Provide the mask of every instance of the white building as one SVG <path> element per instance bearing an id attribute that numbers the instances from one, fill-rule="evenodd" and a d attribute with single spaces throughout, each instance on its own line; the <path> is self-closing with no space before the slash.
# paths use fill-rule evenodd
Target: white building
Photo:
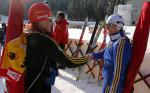
<path id="1" fill-rule="evenodd" d="M 133 25 L 134 22 L 135 24 L 138 20 L 141 10 L 142 6 L 145 1 L 150 1 L 150 0 L 129 0 L 126 5 L 118 5 L 114 7 L 114 13 L 117 13 L 123 16 L 125 20 L 125 25 L 130 26 L 128 25 Z"/>
<path id="2" fill-rule="evenodd" d="M 131 21 L 132 8 L 132 4 L 120 5 L 122 4 L 115 6 L 114 9 L 114 13 L 120 14 L 122 17 L 123 15 L 123 17 L 125 20 L 125 24 L 126 26 L 130 26 L 132 22 Z"/>
<path id="3" fill-rule="evenodd" d="M 142 6 L 145 1 L 150 1 L 150 0 L 132 0 L 128 1 L 128 4 L 132 4 L 133 8 L 132 9 L 131 20 L 132 18 L 131 23 L 133 22 L 136 22 L 138 20 L 141 10 Z"/>

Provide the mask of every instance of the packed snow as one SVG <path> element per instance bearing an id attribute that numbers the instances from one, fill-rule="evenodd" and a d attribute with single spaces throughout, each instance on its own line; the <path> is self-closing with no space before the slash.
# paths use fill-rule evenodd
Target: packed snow
<path id="1" fill-rule="evenodd" d="M 67 69 L 65 70 L 61 70 L 59 71 L 60 75 L 57 77 L 55 85 L 52 87 L 52 93 L 100 93 L 101 91 L 101 86 L 98 86 L 97 83 L 92 83 L 90 84 L 86 82 L 90 81 L 88 79 L 88 77 L 83 79 L 79 81 L 76 81 L 76 79 L 77 73 L 73 71 L 71 70 L 73 69 Z M 74 72 L 74 76 L 73 74 Z"/>

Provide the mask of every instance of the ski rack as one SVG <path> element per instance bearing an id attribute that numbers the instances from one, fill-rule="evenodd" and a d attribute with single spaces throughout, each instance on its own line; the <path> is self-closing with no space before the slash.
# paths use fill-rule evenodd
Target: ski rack
<path id="1" fill-rule="evenodd" d="M 88 70 L 85 72 L 88 73 L 91 71 L 98 65 L 100 66 L 100 62 L 95 60 L 92 67 Z M 106 42 L 103 42 L 100 47 L 99 51 L 103 49 L 104 47 L 104 43 Z M 100 61 L 101 61 L 101 60 L 100 59 Z M 100 73 L 100 72 L 99 71 L 99 73 Z"/>
<path id="2" fill-rule="evenodd" d="M 73 57 L 75 57 L 72 55 L 74 55 L 76 51 L 73 51 L 73 49 L 71 47 L 73 43 L 75 43 L 75 47 L 77 47 L 78 46 L 77 41 L 74 41 L 74 42 L 71 40 L 70 40 L 66 47 L 64 51 L 66 52 L 70 52 L 70 56 Z M 83 52 L 82 46 L 85 44 L 83 43 L 80 48 L 79 50 L 79 54 L 82 56 L 80 57 L 84 57 L 85 54 Z M 92 73 L 91 74 L 93 78 L 97 78 L 96 77 L 92 70 L 88 72 Z M 97 44 L 92 50 L 95 50 L 98 46 Z M 87 66 L 89 70 L 91 68 L 88 64 Z M 89 46 L 89 44 L 86 45 Z M 77 56 L 79 57 L 79 55 Z"/>
<path id="3" fill-rule="evenodd" d="M 68 44 L 67 42 L 67 46 L 65 50 L 64 49 L 65 53 L 69 48 L 69 50 L 71 53 L 72 55 L 74 53 L 72 49 L 71 50 L 72 39 Z"/>
<path id="4" fill-rule="evenodd" d="M 84 56 L 84 55 L 80 47 L 79 51 L 81 54 L 83 58 Z M 95 77 L 95 76 L 93 72 L 91 70 L 90 72 L 93 77 L 94 79 Z M 78 46 L 77 42 L 75 41 L 76 48 Z M 90 67 L 88 63 L 87 64 L 88 69 L 90 69 Z M 93 50 L 94 50 L 98 47 L 97 46 L 92 49 Z M 89 46 L 88 43 L 87 45 Z"/>
<path id="5" fill-rule="evenodd" d="M 144 81 L 144 82 L 150 90 L 150 85 L 148 81 L 146 79 L 150 77 L 150 74 L 145 75 L 145 76 L 139 71 L 138 73 L 141 78 L 138 79 L 134 81 L 134 84 L 140 82 L 140 81 Z"/>
<path id="6" fill-rule="evenodd" d="M 98 64 L 99 68 L 98 77 L 98 82 L 99 82 L 103 79 L 102 74 L 103 63 L 102 65 L 103 61 L 102 63 L 103 60 L 95 61 L 97 60 L 95 60 L 92 67 L 88 70 L 85 72 L 87 73 L 91 72 Z M 99 51 L 103 50 L 106 46 L 106 40 L 107 34 L 106 27 L 104 27 L 104 31 L 103 32 L 104 36 L 102 44 L 100 46 L 99 50 L 97 51 Z"/>
<path id="7" fill-rule="evenodd" d="M 71 48 L 72 43 L 74 43 L 71 41 L 67 44 L 67 47 L 66 47 L 65 51 L 67 51 L 69 49 L 70 52 L 71 54 L 71 57 L 79 57 L 79 55 L 75 55 L 76 54 L 76 50 L 74 51 Z M 95 68 L 96 61 L 93 62 L 93 66 L 92 67 L 90 67 L 90 65 L 88 63 L 87 66 L 89 70 L 88 70 L 88 72 L 85 73 L 88 74 L 89 71 L 93 78 L 95 78 L 95 75 L 94 76 L 93 69 Z M 78 43 L 75 41 L 75 45 L 78 48 L 78 53 L 80 53 L 81 56 L 82 57 L 84 56 L 84 54 L 81 48 L 83 46 L 83 44 L 80 44 L 80 46 L 78 45 Z M 102 71 L 102 68 L 99 62 L 97 62 L 99 67 L 99 72 L 98 72 L 98 80 L 102 80 L 102 75 L 101 75 L 102 74 L 101 71 Z M 92 49 L 89 50 L 90 45 L 89 44 L 87 44 L 87 47 L 88 47 L 87 51 L 86 51 L 87 54 L 87 51 L 94 51 L 99 46 L 96 44 L 96 41 L 93 47 L 92 47 Z M 104 44 L 103 43 L 100 45 L 100 49 L 99 50 L 101 50 L 102 49 Z M 81 69 L 79 68 L 79 73 Z M 98 39 L 99 36 L 97 38 Z M 91 69 L 91 68 L 93 68 Z M 102 29 L 101 29 L 102 30 Z M 99 34 L 100 34 L 100 33 Z M 96 40 L 97 41 L 97 40 Z M 100 77 L 101 77 L 101 78 Z M 78 81 L 78 80 L 77 81 Z"/>

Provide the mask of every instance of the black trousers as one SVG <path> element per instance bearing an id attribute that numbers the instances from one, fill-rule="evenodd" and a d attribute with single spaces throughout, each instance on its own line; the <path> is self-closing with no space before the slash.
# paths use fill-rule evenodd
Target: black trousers
<path id="1" fill-rule="evenodd" d="M 39 78 L 29 90 L 29 92 L 27 93 L 51 93 L 51 86 L 49 85 L 48 87 L 45 83 L 45 79 L 43 78 Z M 27 90 L 33 81 L 32 77 L 30 80 L 30 78 L 26 78 L 25 81 L 25 92 Z"/>
<path id="2" fill-rule="evenodd" d="M 65 44 L 59 44 L 60 47 L 64 52 L 65 48 Z M 59 69 L 65 69 L 65 66 L 60 64 L 58 66 Z"/>
<path id="3" fill-rule="evenodd" d="M 51 87 L 47 88 L 49 89 L 45 88 L 44 89 L 36 88 L 35 89 L 33 88 L 27 93 L 51 93 Z"/>

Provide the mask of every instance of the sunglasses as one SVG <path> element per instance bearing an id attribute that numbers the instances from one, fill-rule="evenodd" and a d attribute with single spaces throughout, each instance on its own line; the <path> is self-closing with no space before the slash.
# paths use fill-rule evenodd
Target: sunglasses
<path id="1" fill-rule="evenodd" d="M 106 25 L 111 27 L 120 23 L 122 23 L 124 26 L 124 23 L 119 21 L 115 22 L 117 23 L 110 23 L 106 24 Z"/>
<path id="2" fill-rule="evenodd" d="M 110 26 L 109 27 L 113 25 L 111 23 L 107 23 L 109 24 L 106 24 L 106 26 Z"/>
<path id="3" fill-rule="evenodd" d="M 106 26 L 111 27 L 117 24 L 108 23 L 107 25 L 106 23 Z"/>

